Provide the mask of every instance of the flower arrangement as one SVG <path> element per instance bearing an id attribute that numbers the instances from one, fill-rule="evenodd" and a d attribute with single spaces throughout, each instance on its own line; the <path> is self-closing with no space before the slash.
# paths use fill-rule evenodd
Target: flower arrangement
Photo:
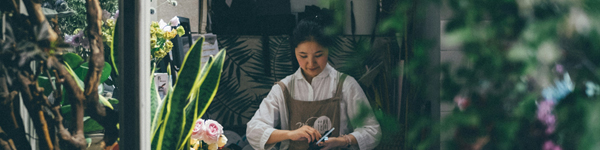
<path id="1" fill-rule="evenodd" d="M 117 10 L 114 15 L 115 16 L 111 16 L 112 14 L 106 10 L 103 10 L 102 18 L 103 22 L 102 29 L 102 36 L 104 44 L 111 46 L 113 45 L 113 41 L 114 37 L 113 34 L 115 30 L 116 23 L 116 19 L 117 19 L 119 15 L 119 11 Z"/>
<path id="2" fill-rule="evenodd" d="M 190 142 L 192 147 L 191 150 L 197 150 L 201 149 L 206 150 L 216 150 L 223 147 L 227 142 L 228 139 L 223 135 L 223 127 L 216 121 L 212 120 L 208 120 L 198 119 L 195 124 L 191 137 L 191 141 Z"/>
<path id="3" fill-rule="evenodd" d="M 170 40 L 176 37 L 177 35 L 181 36 L 186 33 L 184 29 L 181 25 L 175 29 L 172 29 L 172 26 L 178 26 L 180 22 L 179 21 L 178 17 L 175 17 L 171 19 L 169 23 L 164 22 L 162 19 L 158 22 L 152 22 L 151 27 L 151 53 L 152 57 L 151 57 L 153 61 L 158 62 L 170 52 L 173 46 L 173 44 Z"/>

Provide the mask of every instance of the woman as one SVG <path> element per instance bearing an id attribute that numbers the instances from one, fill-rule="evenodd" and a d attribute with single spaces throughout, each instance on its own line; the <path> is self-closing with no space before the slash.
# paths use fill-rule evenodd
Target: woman
<path id="1" fill-rule="evenodd" d="M 365 95 L 361 88 L 355 79 L 337 71 L 328 64 L 328 47 L 331 42 L 323 33 L 322 27 L 315 21 L 303 20 L 295 28 L 291 39 L 294 52 L 300 67 L 295 73 L 283 79 L 272 87 L 271 91 L 263 101 L 252 119 L 248 122 L 247 133 L 248 141 L 254 149 L 271 149 L 276 146 L 280 149 L 308 149 L 310 144 L 316 143 L 327 130 L 335 128 L 327 140 L 318 144 L 321 149 L 337 149 L 341 148 L 360 149 L 372 149 L 377 146 L 381 137 L 381 130 L 379 124 L 375 118 Z M 361 111 L 367 114 L 359 114 L 359 110 L 365 106 L 367 111 Z M 357 118 L 362 115 L 366 118 Z"/>

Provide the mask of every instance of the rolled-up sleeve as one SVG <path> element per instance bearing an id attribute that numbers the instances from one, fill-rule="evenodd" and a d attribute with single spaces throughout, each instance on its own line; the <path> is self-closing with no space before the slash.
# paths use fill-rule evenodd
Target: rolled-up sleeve
<path id="1" fill-rule="evenodd" d="M 347 102 L 347 114 L 349 118 L 349 121 L 354 130 L 351 134 L 355 137 L 358 143 L 358 148 L 362 150 L 366 150 L 373 149 L 378 145 L 382 135 L 381 131 L 380 126 L 367 99 L 367 98 L 362 89 L 356 80 L 352 77 L 348 77 L 345 82 L 343 92 L 343 97 Z"/>
<path id="2" fill-rule="evenodd" d="M 280 123 L 280 113 L 279 106 L 283 100 L 283 96 L 282 91 L 279 85 L 274 85 L 269 93 L 265 99 L 261 103 L 258 109 L 252 119 L 248 122 L 247 126 L 246 135 L 250 144 L 254 149 L 261 150 L 267 149 L 268 150 L 273 148 L 276 144 L 266 144 L 272 132 L 276 130 L 274 127 L 278 126 Z"/>

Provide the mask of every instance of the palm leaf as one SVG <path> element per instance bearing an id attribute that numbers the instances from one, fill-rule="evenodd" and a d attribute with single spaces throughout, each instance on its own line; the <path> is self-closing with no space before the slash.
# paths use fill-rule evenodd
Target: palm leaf
<path id="1" fill-rule="evenodd" d="M 224 77 L 227 73 L 223 73 L 221 79 L 219 90 L 215 99 L 211 105 L 209 112 L 212 116 L 211 118 L 219 122 L 224 126 L 232 126 L 244 123 L 242 122 L 228 122 L 225 120 L 231 120 L 231 118 L 240 118 L 237 120 L 250 120 L 253 114 L 249 114 L 251 115 L 240 113 L 245 112 L 254 108 L 258 108 L 258 105 L 250 105 L 258 99 L 254 99 L 249 94 L 248 90 L 240 88 L 240 85 L 235 78 Z M 239 108 L 240 106 L 244 109 L 233 109 L 235 108 Z M 228 112 L 241 112 L 233 114 Z"/>
<path id="2" fill-rule="evenodd" d="M 334 37 L 332 41 L 333 41 L 332 46 L 328 47 L 329 51 L 329 57 L 328 55 L 329 62 L 333 67 L 337 69 L 338 68 L 338 64 L 343 64 L 343 60 L 345 60 L 345 58 L 349 58 L 352 54 L 351 53 L 354 48 L 354 45 L 352 44 L 352 40 L 346 37 L 341 37 L 337 36 L 339 37 Z"/>
<path id="3" fill-rule="evenodd" d="M 268 48 L 270 56 L 269 55 L 270 60 L 265 61 L 266 57 L 262 55 L 258 55 L 256 59 L 260 61 L 257 62 L 269 62 L 269 65 L 256 63 L 253 66 L 259 67 L 255 69 L 260 69 L 264 70 L 264 66 L 270 66 L 270 74 L 264 73 L 250 74 L 248 75 L 252 78 L 251 82 L 258 83 L 252 88 L 257 88 L 264 89 L 268 91 L 271 88 L 272 84 L 280 80 L 293 73 L 295 69 L 292 64 L 292 60 L 293 54 L 291 48 L 289 44 L 289 36 L 270 36 L 269 39 L 269 48 Z"/>
<path id="4" fill-rule="evenodd" d="M 289 36 L 274 36 L 269 39 L 269 49 L 271 52 L 271 61 L 270 59 L 272 70 L 271 68 L 272 73 L 272 77 L 274 81 L 278 81 L 295 72 L 296 68 L 293 67 L 292 63 L 293 59 L 291 58 L 295 57 L 293 52 L 289 43 Z M 272 84 L 267 84 L 270 85 Z"/>
<path id="5" fill-rule="evenodd" d="M 250 86 L 239 86 L 242 85 L 249 85 L 266 84 L 259 82 L 253 82 L 249 75 L 264 75 L 264 65 L 258 56 L 262 55 L 259 43 L 260 38 L 251 38 L 236 36 L 220 36 L 218 40 L 219 45 L 223 45 L 227 50 L 227 58 L 225 59 L 218 92 L 213 103 L 208 110 L 209 114 L 211 114 L 211 118 L 220 122 L 225 126 L 242 124 L 245 122 L 228 122 L 225 120 L 249 120 L 253 114 L 243 113 L 253 107 L 258 107 L 258 105 L 255 106 L 249 105 L 253 102 L 258 101 L 248 93 L 258 90 Z M 243 84 L 251 82 L 253 84 Z"/>
<path id="6" fill-rule="evenodd" d="M 365 67 L 367 63 L 374 63 L 376 64 L 382 60 L 366 60 L 372 56 L 370 52 L 371 52 L 370 45 L 369 46 L 370 38 L 367 36 L 359 36 L 356 41 L 349 38 L 345 37 L 348 45 L 341 50 L 335 52 L 336 56 L 335 55 L 334 61 L 338 62 L 335 68 L 342 72 L 354 77 L 362 77 L 367 71 Z"/>
<path id="7" fill-rule="evenodd" d="M 262 54 L 256 48 L 261 46 L 257 45 L 250 45 L 258 42 L 256 42 L 245 40 L 239 36 L 223 36 L 218 38 L 219 45 L 224 45 L 223 49 L 228 49 L 227 58 L 224 67 L 228 71 L 223 71 L 233 76 L 237 77 L 241 77 L 247 74 L 260 74 L 263 70 L 261 66 L 257 68 L 256 62 L 261 62 L 254 56 Z M 235 78 L 240 82 L 241 82 L 241 78 Z"/>

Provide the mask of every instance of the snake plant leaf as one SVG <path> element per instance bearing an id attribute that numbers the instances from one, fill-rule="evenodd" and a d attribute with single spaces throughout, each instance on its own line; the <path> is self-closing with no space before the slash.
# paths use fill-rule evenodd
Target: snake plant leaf
<path id="1" fill-rule="evenodd" d="M 159 101 L 160 97 L 158 93 L 158 91 L 155 84 L 154 76 L 155 68 L 153 68 L 151 77 L 150 78 L 151 82 L 150 87 L 151 85 L 150 93 L 151 91 L 151 122 L 154 122 L 155 116 L 156 111 L 159 104 Z"/>
<path id="2" fill-rule="evenodd" d="M 88 62 L 84 62 L 86 63 L 81 64 L 78 68 L 74 69 L 75 72 L 79 78 L 79 79 L 84 80 L 84 79 L 86 76 L 89 69 L 88 65 L 90 64 Z M 101 83 L 103 83 L 107 80 L 111 73 L 112 69 L 109 63 L 105 62 L 104 63 L 104 67 L 101 75 L 100 82 Z"/>
<path id="3" fill-rule="evenodd" d="M 157 133 L 162 129 L 164 128 L 164 120 L 166 117 L 167 111 L 165 106 L 167 106 L 172 93 L 172 88 L 170 89 L 168 89 L 168 91 L 162 101 L 160 105 L 158 106 L 154 116 L 153 122 L 151 124 L 151 147 L 157 147 L 158 141 Z"/>
<path id="4" fill-rule="evenodd" d="M 119 19 L 116 19 L 115 25 L 115 29 L 113 30 L 112 31 L 112 35 L 111 35 L 113 38 L 114 39 L 112 45 L 110 45 L 110 61 L 112 68 L 114 71 L 116 76 L 120 75 L 119 74 L 117 66 L 118 60 L 115 60 L 115 57 L 118 57 L 118 53 L 115 51 L 115 47 L 118 46 L 120 40 L 120 36 L 114 36 L 116 35 L 120 34 L 119 33 L 117 29 L 119 28 Z M 113 79 L 115 78 L 117 77 L 113 77 Z"/>
<path id="5" fill-rule="evenodd" d="M 193 125 L 195 121 L 203 115 L 214 98 L 217 92 L 220 80 L 226 54 L 226 50 L 221 50 L 216 56 L 214 62 L 211 58 L 201 72 L 202 78 L 201 78 L 195 82 L 199 83 L 198 87 L 195 93 L 195 97 L 186 107 L 184 111 L 184 118 L 182 128 L 182 132 L 179 142 L 178 140 L 179 145 L 178 150 L 185 150 L 187 144 L 190 140 L 191 134 L 193 130 Z"/>
<path id="6" fill-rule="evenodd" d="M 177 142 L 180 136 L 183 109 L 184 109 L 187 104 L 194 87 L 196 79 L 200 77 L 201 63 L 202 43 L 204 43 L 204 38 L 199 38 L 191 48 L 186 55 L 180 71 L 179 71 L 177 80 L 173 88 L 173 92 L 167 100 L 168 102 L 164 109 L 165 115 L 162 126 L 152 138 L 158 138 L 158 140 L 153 139 L 151 144 L 152 148 L 157 150 L 166 149 L 172 149 L 177 146 Z M 154 143 L 155 140 L 158 143 Z"/>

